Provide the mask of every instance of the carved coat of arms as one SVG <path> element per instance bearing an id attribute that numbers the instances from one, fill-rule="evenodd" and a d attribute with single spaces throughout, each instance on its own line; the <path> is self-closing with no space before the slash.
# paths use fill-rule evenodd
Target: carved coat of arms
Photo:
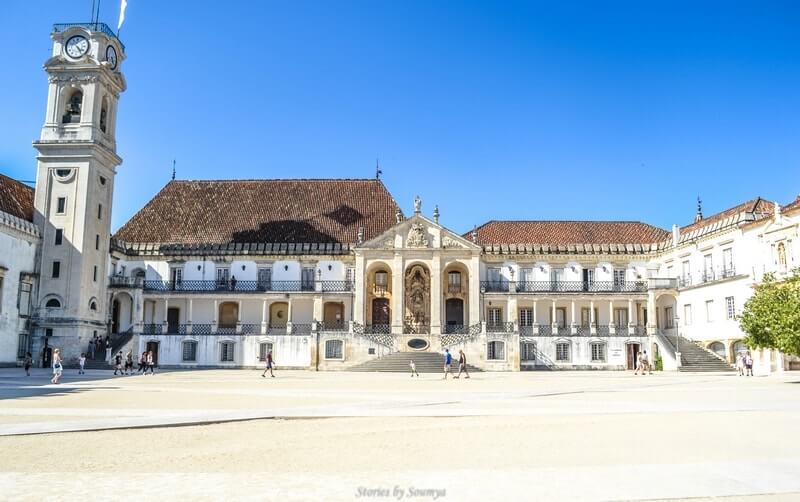
<path id="1" fill-rule="evenodd" d="M 411 226 L 406 243 L 408 247 L 428 247 L 429 243 L 428 242 L 424 225 L 420 223 L 415 223 L 411 225 Z"/>

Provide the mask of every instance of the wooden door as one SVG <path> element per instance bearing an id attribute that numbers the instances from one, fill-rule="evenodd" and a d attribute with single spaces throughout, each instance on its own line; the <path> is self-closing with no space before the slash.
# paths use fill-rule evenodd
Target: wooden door
<path id="1" fill-rule="evenodd" d="M 390 314 L 389 300 L 385 298 L 374 298 L 372 304 L 372 325 L 391 325 Z"/>
<path id="2" fill-rule="evenodd" d="M 459 299 L 448 299 L 446 302 L 446 325 L 450 326 L 453 325 L 464 325 L 464 317 L 463 300 Z"/>
<path id="3" fill-rule="evenodd" d="M 168 333 L 179 333 L 179 324 L 180 312 L 179 308 L 170 307 L 167 311 L 167 325 Z"/>
<path id="4" fill-rule="evenodd" d="M 636 370 L 636 365 L 638 353 L 640 349 L 640 345 L 637 343 L 630 343 L 626 345 L 626 349 L 627 369 L 632 370 Z"/>
<path id="5" fill-rule="evenodd" d="M 323 320 L 325 327 L 329 329 L 333 327 L 342 328 L 344 320 L 344 307 L 342 303 L 336 302 L 328 302 L 324 304 Z"/>
<path id="6" fill-rule="evenodd" d="M 151 342 L 147 342 L 146 349 L 148 351 L 152 352 L 153 360 L 155 366 L 159 365 L 158 364 L 158 362 L 159 342 L 153 341 L 149 341 Z"/>

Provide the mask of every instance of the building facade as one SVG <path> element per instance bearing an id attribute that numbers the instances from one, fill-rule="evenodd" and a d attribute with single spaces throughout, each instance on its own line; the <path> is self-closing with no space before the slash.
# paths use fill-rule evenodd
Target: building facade
<path id="1" fill-rule="evenodd" d="M 48 365 L 51 349 L 61 347 L 68 362 L 77 358 L 95 335 L 111 337 L 115 351 L 152 351 L 159 365 L 174 367 L 251 367 L 261 364 L 271 350 L 279 367 L 330 370 L 346 369 L 399 351 L 434 352 L 464 350 L 471 363 L 486 370 L 583 369 L 632 369 L 639 351 L 647 351 L 667 370 L 681 367 L 680 343 L 698 342 L 713 356 L 730 363 L 744 346 L 736 317 L 764 273 L 788 274 L 800 264 L 797 241 L 800 206 L 797 200 L 785 206 L 758 198 L 706 218 L 698 211 L 694 223 L 670 231 L 635 221 L 490 221 L 462 235 L 441 224 L 438 206 L 426 217 L 418 197 L 407 217 L 379 179 L 172 181 L 112 236 L 110 220 L 117 157 L 115 131 L 117 103 L 126 85 L 120 69 L 125 47 L 105 24 L 55 25 L 52 56 L 44 66 L 49 78 L 47 114 L 40 138 L 34 145 L 39 152 L 36 189 L 0 178 L 0 363 L 15 364 L 30 350 L 39 363 Z M 757 372 L 788 370 L 795 361 L 773 351 L 757 351 Z"/>

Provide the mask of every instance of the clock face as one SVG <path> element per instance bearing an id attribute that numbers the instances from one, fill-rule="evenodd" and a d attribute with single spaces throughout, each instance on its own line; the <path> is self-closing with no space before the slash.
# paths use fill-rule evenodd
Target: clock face
<path id="1" fill-rule="evenodd" d="M 113 46 L 109 45 L 106 50 L 106 61 L 108 62 L 112 69 L 116 69 L 117 65 L 117 55 L 116 50 Z"/>
<path id="2" fill-rule="evenodd" d="M 89 42 L 84 36 L 76 35 L 67 40 L 66 47 L 66 51 L 67 55 L 73 58 L 78 58 L 84 55 L 88 51 L 89 47 Z"/>

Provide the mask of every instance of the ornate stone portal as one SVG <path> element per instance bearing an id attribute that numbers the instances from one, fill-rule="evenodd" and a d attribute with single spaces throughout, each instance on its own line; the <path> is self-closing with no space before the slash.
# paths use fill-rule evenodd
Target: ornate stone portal
<path id="1" fill-rule="evenodd" d="M 425 266 L 417 264 L 412 266 L 406 271 L 405 278 L 405 331 L 412 333 L 429 333 L 431 300 L 430 289 L 430 274 L 428 270 Z"/>

